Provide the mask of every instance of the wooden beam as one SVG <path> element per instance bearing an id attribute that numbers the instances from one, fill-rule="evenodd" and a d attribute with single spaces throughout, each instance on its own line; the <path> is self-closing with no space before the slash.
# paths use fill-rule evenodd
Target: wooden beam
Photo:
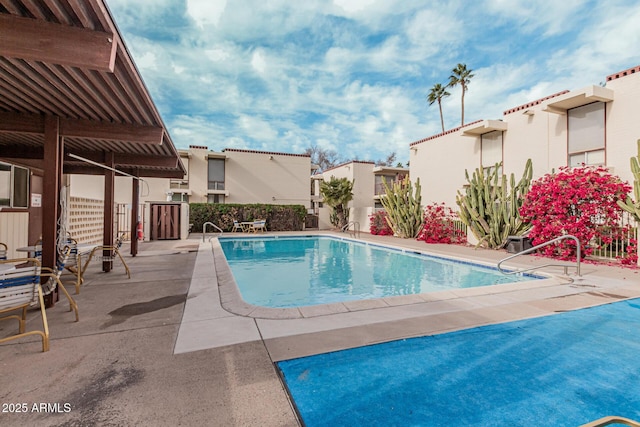
<path id="1" fill-rule="evenodd" d="M 44 176 L 42 202 L 43 213 L 42 222 L 42 267 L 55 268 L 57 259 L 57 251 L 56 244 L 58 217 L 58 205 L 60 190 L 61 168 L 61 139 L 59 133 L 59 118 L 55 116 L 46 116 L 44 120 L 45 131 L 44 138 L 44 154 L 47 160 L 44 164 Z M 46 303 L 52 306 L 57 298 L 55 296 Z"/>
<path id="2" fill-rule="evenodd" d="M 164 128 L 155 126 L 146 126 L 123 123 L 112 123 L 82 119 L 70 119 L 60 118 L 60 136 L 67 137 L 82 137 L 107 140 L 131 142 L 154 145 L 163 145 Z M 0 112 L 0 132 L 34 133 L 39 134 L 44 134 L 44 117 L 36 114 L 27 114 L 8 112 Z"/>
<path id="3" fill-rule="evenodd" d="M 95 70 L 112 73 L 114 69 L 117 45 L 113 34 L 104 32 L 58 24 L 35 19 L 19 17 L 11 14 L 0 14 L 0 56 L 38 61 Z"/>
<path id="4" fill-rule="evenodd" d="M 151 169 L 147 169 L 139 168 L 139 176 L 142 178 L 161 178 L 184 179 L 184 173 L 180 170 L 171 170 Z M 118 168 L 126 173 L 133 174 L 135 170 L 134 168 Z"/>
<path id="5" fill-rule="evenodd" d="M 105 246 L 112 247 L 114 243 L 114 199 L 115 177 L 115 171 L 104 169 L 104 206 L 103 239 L 103 245 Z M 107 152 L 105 162 L 107 167 L 114 168 L 114 152 Z M 112 268 L 112 261 L 103 261 L 103 272 L 109 272 Z M 104 250 L 103 255 L 106 259 L 111 257 L 115 254 L 110 250 Z"/>
<path id="6" fill-rule="evenodd" d="M 132 197 L 131 220 L 130 239 L 131 243 L 130 248 L 131 254 L 134 258 L 138 252 L 138 242 L 137 229 L 140 224 L 140 227 L 142 223 L 139 219 L 139 209 L 140 197 L 139 199 L 140 181 L 137 179 L 132 179 Z M 133 175 L 138 176 L 137 170 Z"/>
<path id="7" fill-rule="evenodd" d="M 0 112 L 0 132 L 8 132 L 29 133 L 44 134 L 44 118 L 42 115 L 32 114 L 27 114 L 8 112 Z"/>
<path id="8" fill-rule="evenodd" d="M 154 126 L 145 126 L 121 123 L 114 123 L 98 122 L 89 120 L 61 119 L 61 134 L 66 137 L 82 137 L 109 140 L 134 142 L 143 144 L 158 145 L 162 145 L 164 132 L 163 128 Z"/>

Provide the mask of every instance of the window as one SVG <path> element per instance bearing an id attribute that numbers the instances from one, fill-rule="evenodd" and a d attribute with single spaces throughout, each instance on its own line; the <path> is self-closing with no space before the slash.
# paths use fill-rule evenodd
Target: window
<path id="1" fill-rule="evenodd" d="M 172 194 L 171 201 L 180 202 L 184 202 L 188 203 L 189 201 L 189 195 L 185 193 L 181 192 L 176 192 Z"/>
<path id="2" fill-rule="evenodd" d="M 493 131 L 481 135 L 481 165 L 486 172 L 490 171 L 491 169 L 495 167 L 496 163 L 502 163 L 503 159 L 503 131 Z M 502 174 L 502 166 L 500 166 L 498 172 Z"/>
<path id="3" fill-rule="evenodd" d="M 594 103 L 568 110 L 568 162 L 569 166 L 592 165 L 605 165 L 605 103 L 601 102 Z"/>
<path id="4" fill-rule="evenodd" d="M 28 208 L 29 198 L 29 169 L 4 163 L 0 163 L 0 207 L 19 208 Z"/>
<path id="5" fill-rule="evenodd" d="M 223 194 L 209 194 L 207 197 L 207 203 L 219 204 L 223 204 L 225 201 L 225 195 Z"/>
<path id="6" fill-rule="evenodd" d="M 208 190 L 224 190 L 225 172 L 225 159 L 208 159 Z"/>

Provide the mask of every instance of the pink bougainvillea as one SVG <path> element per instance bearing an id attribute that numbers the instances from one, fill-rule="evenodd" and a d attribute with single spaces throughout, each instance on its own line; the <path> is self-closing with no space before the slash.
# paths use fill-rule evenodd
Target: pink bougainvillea
<path id="1" fill-rule="evenodd" d="M 379 211 L 369 216 L 370 222 L 370 233 L 374 235 L 392 235 L 394 234 L 386 219 L 387 216 L 386 211 Z"/>
<path id="2" fill-rule="evenodd" d="M 623 183 L 619 178 L 609 173 L 606 168 L 584 166 L 575 168 L 563 167 L 555 174 L 547 174 L 533 183 L 520 210 L 522 219 L 531 223 L 532 227 L 529 235 L 534 245 L 540 244 L 562 235 L 567 234 L 576 236 L 580 242 L 583 256 L 591 254 L 597 241 L 607 244 L 611 243 L 611 235 L 603 232 L 603 230 L 618 227 L 621 211 L 616 202 L 620 199 L 624 199 L 631 188 L 627 183 Z M 565 259 L 576 259 L 576 246 L 574 240 L 566 239 L 557 244 L 542 248 L 543 255 Z"/>
<path id="3" fill-rule="evenodd" d="M 458 218 L 457 214 L 443 203 L 434 203 L 425 207 L 423 228 L 416 240 L 428 243 L 453 243 L 455 244 L 466 243 L 466 234 L 460 229 L 455 227 L 455 222 Z"/>

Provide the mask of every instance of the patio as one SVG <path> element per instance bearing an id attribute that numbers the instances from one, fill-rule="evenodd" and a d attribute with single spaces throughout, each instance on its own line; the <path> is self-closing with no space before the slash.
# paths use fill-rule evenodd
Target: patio
<path id="1" fill-rule="evenodd" d="M 583 265 L 583 274 L 589 279 L 582 284 L 560 284 L 499 294 L 449 295 L 438 300 L 402 301 L 382 307 L 330 313 L 296 319 L 265 319 L 258 314 L 236 315 L 223 309 L 215 285 L 219 278 L 213 273 L 213 254 L 196 234 L 188 240 L 143 243 L 138 256 L 125 258 L 133 273 L 128 280 L 123 267 L 117 260 L 110 273 L 103 273 L 98 263 L 89 267 L 85 284 L 76 298 L 80 308 L 80 322 L 75 323 L 63 300 L 48 311 L 51 334 L 51 351 L 42 354 L 38 339 L 23 339 L 0 346 L 3 405 L 27 403 L 27 413 L 2 414 L 2 425 L 218 425 L 295 426 L 299 423 L 271 361 L 408 337 L 438 333 L 521 318 L 534 317 L 640 296 L 638 271 L 603 266 Z M 362 238 L 479 260 L 495 261 L 505 254 L 453 246 L 435 245 L 363 234 Z M 0 337 L 12 332 L 16 326 L 11 322 L 1 322 Z M 41 412 L 34 411 L 34 404 L 51 404 Z M 524 257 L 522 264 L 541 262 L 533 257 Z M 39 318 L 30 312 L 29 322 L 39 322 Z"/>

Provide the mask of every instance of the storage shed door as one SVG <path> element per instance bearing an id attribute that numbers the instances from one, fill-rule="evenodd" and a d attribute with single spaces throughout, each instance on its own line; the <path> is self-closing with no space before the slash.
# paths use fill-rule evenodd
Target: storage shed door
<path id="1" fill-rule="evenodd" d="M 180 205 L 176 204 L 155 204 L 151 206 L 151 240 L 163 240 L 180 239 Z"/>

